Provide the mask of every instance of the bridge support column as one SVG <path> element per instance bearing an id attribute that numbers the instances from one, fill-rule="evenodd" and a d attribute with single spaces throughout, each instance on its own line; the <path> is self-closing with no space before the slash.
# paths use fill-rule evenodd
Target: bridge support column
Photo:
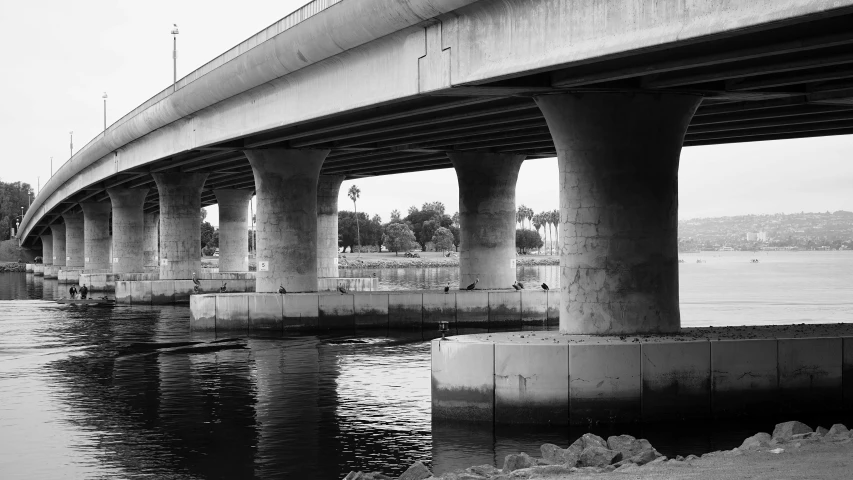
<path id="1" fill-rule="evenodd" d="M 149 189 L 145 188 L 135 189 L 128 189 L 112 188 L 107 190 L 112 206 L 112 251 L 111 255 L 113 259 L 112 268 L 112 273 L 144 273 L 144 230 L 143 205 Z"/>
<path id="2" fill-rule="evenodd" d="M 42 242 L 42 265 L 53 265 L 53 236 L 49 233 L 40 235 Z"/>
<path id="3" fill-rule="evenodd" d="M 338 266 L 338 198 L 341 185 L 345 177 L 341 175 L 321 175 L 318 182 L 317 197 L 317 261 L 318 265 L 317 272 L 318 278 L 339 277 Z"/>
<path id="4" fill-rule="evenodd" d="M 477 289 L 509 289 L 516 280 L 516 254 L 515 241 L 516 219 L 515 192 L 518 173 L 525 156 L 485 153 L 461 153 L 447 153 L 457 173 L 459 189 L 459 213 L 461 242 L 460 261 L 460 287 L 464 288 L 478 279 Z"/>
<path id="5" fill-rule="evenodd" d="M 65 235 L 66 253 L 66 267 L 84 268 L 84 220 L 83 213 L 77 213 L 66 213 L 62 215 L 65 223 L 66 231 Z"/>
<path id="6" fill-rule="evenodd" d="M 65 224 L 54 224 L 50 226 L 53 236 L 53 265 L 58 266 L 66 266 L 66 228 Z"/>
<path id="7" fill-rule="evenodd" d="M 143 253 L 144 271 L 159 271 L 159 213 L 155 212 L 153 213 L 144 213 L 143 220 L 144 224 L 143 235 Z"/>
<path id="8" fill-rule="evenodd" d="M 158 187 L 160 206 L 160 225 L 159 229 L 160 251 L 160 280 L 181 279 L 191 279 L 193 272 L 199 272 L 201 268 L 200 214 L 202 189 L 208 173 L 187 174 L 157 173 L 152 175 Z"/>
<path id="9" fill-rule="evenodd" d="M 573 334 L 624 334 L 679 331 L 680 327 L 677 250 L 678 166 L 683 139 L 689 122 L 701 100 L 698 96 L 684 94 L 615 92 L 611 93 L 575 93 L 537 97 L 536 101 L 545 116 L 558 153 L 561 216 L 559 241 L 561 256 L 560 331 Z"/>
<path id="10" fill-rule="evenodd" d="M 219 272 L 248 272 L 248 204 L 254 192 L 250 190 L 238 190 L 218 189 L 214 191 L 219 207 Z"/>
<path id="11" fill-rule="evenodd" d="M 88 202 L 80 204 L 83 210 L 84 218 L 84 272 L 106 272 L 111 270 L 110 246 L 111 240 L 109 228 L 111 206 L 110 202 Z"/>
<path id="12" fill-rule="evenodd" d="M 328 150 L 305 150 L 271 149 L 245 152 L 253 169 L 257 199 L 257 252 L 258 270 L 256 276 L 256 292 L 276 292 L 281 284 L 290 292 L 314 292 L 318 291 L 317 268 L 317 189 L 319 173 Z"/>

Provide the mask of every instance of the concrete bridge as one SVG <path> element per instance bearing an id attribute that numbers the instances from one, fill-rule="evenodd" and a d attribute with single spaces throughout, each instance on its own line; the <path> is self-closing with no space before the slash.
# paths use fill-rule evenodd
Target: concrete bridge
<path id="1" fill-rule="evenodd" d="M 681 0 L 478 0 L 317 0 L 279 21 L 159 93 L 108 128 L 65 163 L 44 187 L 21 223 L 22 243 L 43 245 L 46 264 L 119 273 L 156 272 L 161 280 L 186 279 L 200 267 L 199 206 L 220 204 L 221 271 L 246 271 L 246 204 L 254 191 L 259 204 L 257 292 L 317 292 L 320 277 L 336 276 L 336 198 L 342 179 L 454 167 L 459 180 L 462 241 L 461 285 L 479 279 L 478 289 L 505 289 L 515 280 L 515 182 L 522 161 L 558 156 L 560 174 L 561 250 L 560 330 L 575 334 L 621 334 L 675 332 L 680 328 L 676 239 L 678 165 L 681 147 L 853 133 L 853 0 L 808 0 L 685 2 Z"/>

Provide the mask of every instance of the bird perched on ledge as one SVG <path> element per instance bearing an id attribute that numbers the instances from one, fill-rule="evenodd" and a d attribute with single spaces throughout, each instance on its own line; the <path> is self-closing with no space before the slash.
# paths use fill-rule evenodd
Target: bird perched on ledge
<path id="1" fill-rule="evenodd" d="M 541 286 L 542 289 L 546 291 L 550 290 L 549 289 L 549 287 L 546 283 L 542 283 Z"/>
<path id="2" fill-rule="evenodd" d="M 475 289 L 476 285 L 479 281 L 479 278 L 477 278 L 474 283 L 471 284 L 466 287 L 466 290 L 470 291 Z"/>
<path id="3" fill-rule="evenodd" d="M 447 282 L 447 284 L 444 288 L 444 293 L 447 294 L 449 293 L 450 286 L 450 282 Z"/>
<path id="4" fill-rule="evenodd" d="M 347 294 L 349 292 L 341 285 L 338 286 L 338 290 L 343 296 L 343 294 Z"/>
<path id="5" fill-rule="evenodd" d="M 517 281 L 512 284 L 512 287 L 517 291 L 521 290 L 521 288 L 518 283 Z"/>
<path id="6" fill-rule="evenodd" d="M 219 290 L 220 293 L 225 293 L 226 291 L 226 289 L 227 283 L 223 283 Z"/>
<path id="7" fill-rule="evenodd" d="M 200 282 L 196 277 L 196 273 L 192 271 L 192 281 L 194 284 L 194 288 L 193 286 L 194 293 L 199 293 L 200 291 Z"/>
<path id="8" fill-rule="evenodd" d="M 287 293 L 285 288 L 281 285 L 280 286 L 278 290 L 278 293 L 282 294 L 286 294 Z"/>

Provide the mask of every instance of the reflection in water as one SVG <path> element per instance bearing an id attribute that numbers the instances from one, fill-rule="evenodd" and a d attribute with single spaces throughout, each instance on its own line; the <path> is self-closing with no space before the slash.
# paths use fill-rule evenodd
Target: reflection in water
<path id="1" fill-rule="evenodd" d="M 194 353 L 192 347 L 161 348 L 129 345 L 186 341 L 211 342 L 215 336 L 189 332 L 187 307 L 101 307 L 61 305 L 45 301 L 61 296 L 66 286 L 29 274 L 2 274 L 0 282 L 0 348 L 0 470 L 5 478 L 341 478 L 350 470 L 377 471 L 399 475 L 409 463 L 421 459 L 439 473 L 476 464 L 502 464 L 505 455 L 522 451 L 535 455 L 543 442 L 565 445 L 588 430 L 603 436 L 625 433 L 647 438 L 666 455 L 698 453 L 736 446 L 749 434 L 771 430 L 776 419 L 702 424 L 643 425 L 531 428 L 432 422 L 430 408 L 429 337 L 437 332 L 352 335 L 255 336 Z M 685 323 L 696 322 L 691 309 L 701 304 L 707 323 L 721 325 L 797 319 L 807 310 L 806 322 L 852 318 L 850 261 L 840 267 L 819 262 L 838 262 L 828 255 L 806 263 L 774 262 L 771 255 L 758 265 L 735 262 L 731 257 L 681 265 L 681 297 Z M 377 272 L 384 289 L 430 288 L 458 279 L 457 269 L 345 271 L 354 277 Z M 557 285 L 557 267 L 521 267 L 518 276 L 525 283 Z M 851 423 L 849 418 L 809 418 L 797 417 L 810 424 Z M 715 290 L 723 300 L 712 305 Z"/>

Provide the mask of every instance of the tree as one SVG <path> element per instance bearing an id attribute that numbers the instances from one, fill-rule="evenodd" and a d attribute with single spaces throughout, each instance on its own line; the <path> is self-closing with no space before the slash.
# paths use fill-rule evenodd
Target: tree
<path id="1" fill-rule="evenodd" d="M 2 223 L 2 230 L 0 230 L 0 240 L 6 240 L 10 238 L 11 228 L 16 227 L 22 218 L 22 206 L 25 213 L 30 202 L 33 192 L 29 184 L 18 182 L 4 182 L 0 181 L 0 223 Z"/>
<path id="2" fill-rule="evenodd" d="M 459 226 L 455 225 L 450 225 L 449 229 L 453 235 L 453 244 L 457 253 L 459 247 L 461 243 L 461 230 Z"/>
<path id="3" fill-rule="evenodd" d="M 417 243 L 413 232 L 406 224 L 400 223 L 390 223 L 385 229 L 385 233 L 383 236 L 383 242 L 389 250 L 393 250 L 396 256 L 399 251 L 407 251 L 414 247 Z"/>
<path id="4" fill-rule="evenodd" d="M 400 210 L 394 209 L 391 213 L 391 223 L 400 223 L 402 222 Z"/>
<path id="5" fill-rule="evenodd" d="M 560 211 L 558 208 L 550 212 L 550 220 L 554 227 L 554 234 L 557 234 L 556 238 L 552 237 L 551 243 L 552 247 L 552 252 L 553 254 L 553 249 L 555 245 L 555 240 L 559 240 Z"/>
<path id="6" fill-rule="evenodd" d="M 543 246 L 543 242 L 539 234 L 533 230 L 525 229 L 516 230 L 516 248 L 521 250 L 522 253 L 526 253 L 530 250 L 539 248 Z"/>
<path id="7" fill-rule="evenodd" d="M 215 228 L 208 222 L 204 221 L 201 224 L 201 236 L 200 240 L 202 250 L 208 247 L 216 248 L 213 244 L 215 232 Z"/>
<path id="8" fill-rule="evenodd" d="M 422 249 L 426 251 L 426 243 L 430 242 L 436 230 L 440 227 L 449 228 L 452 224 L 452 219 L 448 215 L 444 214 L 445 208 L 441 202 L 428 202 L 423 204 L 422 209 L 413 206 L 408 209 L 409 213 L 403 220 L 409 225 Z"/>
<path id="9" fill-rule="evenodd" d="M 357 210 L 356 206 L 356 202 L 360 197 L 360 189 L 356 185 L 352 185 L 348 191 L 348 196 L 353 202 L 354 206 L 354 210 L 356 214 L 356 226 L 357 234 L 359 249 L 359 253 L 361 252 L 360 231 Z"/>
<path id="10" fill-rule="evenodd" d="M 437 250 L 440 249 L 444 252 L 449 250 L 453 247 L 454 243 L 454 237 L 451 231 L 447 228 L 443 227 L 439 227 L 435 232 L 431 239 L 432 242 Z"/>
<path id="11" fill-rule="evenodd" d="M 522 204 L 517 209 L 517 222 L 521 223 L 522 229 L 524 228 L 524 222 L 525 218 L 529 222 L 532 218 L 534 214 L 532 209 Z"/>

